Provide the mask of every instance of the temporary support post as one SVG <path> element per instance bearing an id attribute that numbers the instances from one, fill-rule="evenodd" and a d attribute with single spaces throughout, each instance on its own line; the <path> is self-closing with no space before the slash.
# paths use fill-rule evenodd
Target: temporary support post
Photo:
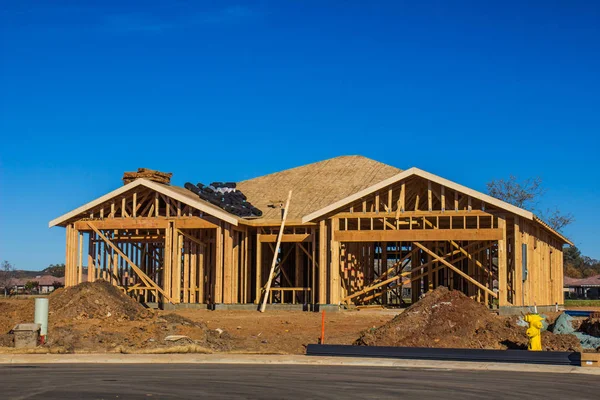
<path id="1" fill-rule="evenodd" d="M 289 209 L 289 205 L 292 193 L 290 189 L 285 205 L 284 213 L 278 235 L 277 242 L 275 248 L 271 267 L 264 293 L 264 297 L 260 308 L 260 312 L 264 312 L 266 308 L 266 304 L 269 297 L 272 281 L 277 259 L 277 255 L 281 243 L 281 239 L 283 235 L 286 220 Z"/>

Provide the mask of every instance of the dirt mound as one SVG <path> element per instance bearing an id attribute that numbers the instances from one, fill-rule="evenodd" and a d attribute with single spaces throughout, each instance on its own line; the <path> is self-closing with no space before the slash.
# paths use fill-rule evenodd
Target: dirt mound
<path id="1" fill-rule="evenodd" d="M 451 291 L 444 287 L 439 287 L 381 327 L 364 332 L 356 341 L 356 345 L 422 347 L 491 349 L 525 349 L 527 344 L 526 328 L 516 325 L 516 319 L 500 317 L 490 312 L 488 308 L 472 300 L 459 291 Z M 579 340 L 571 335 L 555 335 L 544 331 L 542 342 L 546 350 L 580 350 Z"/>
<path id="2" fill-rule="evenodd" d="M 113 320 L 133 320 L 150 317 L 152 313 L 115 286 L 105 281 L 100 280 L 95 282 L 85 282 L 72 287 L 57 290 L 49 296 L 50 315 L 49 318 L 57 321 L 89 318 L 94 318 L 98 319 L 109 318 Z"/>
<path id="3" fill-rule="evenodd" d="M 210 351 L 223 351 L 231 348 L 231 338 L 227 335 L 210 331 L 204 323 L 196 322 L 181 316 L 147 309 L 113 285 L 105 281 L 97 281 L 93 283 L 85 282 L 75 286 L 55 291 L 49 297 L 50 312 L 48 341 L 50 346 L 59 347 L 68 352 L 134 352 L 166 349 L 175 346 L 181 346 L 181 342 L 164 340 L 170 336 L 185 336 L 184 344 Z"/>
<path id="4" fill-rule="evenodd" d="M 600 337 L 600 318 L 592 318 L 590 317 L 583 321 L 579 327 L 580 331 L 589 335 L 597 337 Z"/>
<path id="5" fill-rule="evenodd" d="M 0 334 L 5 334 L 12 330 L 17 323 L 33 322 L 34 316 L 34 302 L 30 299 L 26 300 L 12 300 L 9 302 L 0 301 Z"/>

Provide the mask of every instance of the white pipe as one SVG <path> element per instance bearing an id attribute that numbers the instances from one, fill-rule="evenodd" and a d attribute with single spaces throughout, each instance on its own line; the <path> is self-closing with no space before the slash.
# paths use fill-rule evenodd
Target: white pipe
<path id="1" fill-rule="evenodd" d="M 47 298 L 35 298 L 35 306 L 34 323 L 40 324 L 41 328 L 40 334 L 45 337 L 47 335 L 48 323 L 48 312 L 49 302 Z"/>

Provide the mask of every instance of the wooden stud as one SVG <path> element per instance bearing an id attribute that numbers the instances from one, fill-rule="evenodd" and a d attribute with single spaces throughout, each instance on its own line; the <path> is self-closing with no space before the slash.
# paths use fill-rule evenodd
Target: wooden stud
<path id="1" fill-rule="evenodd" d="M 499 228 L 502 232 L 502 239 L 498 240 L 498 290 L 499 294 L 498 298 L 500 307 L 508 305 L 507 286 L 507 281 L 508 277 L 507 272 L 507 255 L 506 224 L 506 220 L 504 216 L 498 217 L 498 224 Z"/>
<path id="2" fill-rule="evenodd" d="M 328 304 L 327 299 L 327 276 L 328 256 L 327 247 L 328 249 L 327 240 L 327 228 L 325 220 L 321 220 L 319 224 L 319 293 L 318 300 L 319 304 Z"/>

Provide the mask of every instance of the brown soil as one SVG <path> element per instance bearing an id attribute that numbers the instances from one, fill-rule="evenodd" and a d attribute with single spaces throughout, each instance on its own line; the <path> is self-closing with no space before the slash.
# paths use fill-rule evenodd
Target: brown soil
<path id="1" fill-rule="evenodd" d="M 591 335 L 591 336 L 600 337 L 600 318 L 587 318 L 587 319 L 583 321 L 579 327 L 579 330 L 584 333 Z"/>
<path id="2" fill-rule="evenodd" d="M 211 330 L 222 329 L 230 333 L 235 341 L 233 351 L 242 352 L 280 354 L 305 354 L 306 345 L 318 343 L 321 332 L 321 314 L 312 312 L 271 310 L 267 309 L 264 314 L 253 311 L 227 311 L 223 310 L 215 311 L 186 309 L 175 311 L 175 313 L 195 320 L 203 320 Z M 351 345 L 362 331 L 382 324 L 388 321 L 398 314 L 400 310 L 361 310 L 363 311 L 325 313 L 325 344 L 342 344 Z"/>
<path id="3" fill-rule="evenodd" d="M 516 319 L 500 317 L 492 313 L 484 306 L 472 300 L 459 291 L 450 291 L 444 287 L 440 287 L 428 294 L 421 300 L 410 307 L 403 313 L 381 327 L 364 332 L 356 341 L 356 345 L 461 348 L 500 349 L 525 349 L 527 344 L 526 328 L 516 325 Z M 545 350 L 582 351 L 579 342 L 574 335 L 555 335 L 549 332 L 543 332 L 542 341 Z"/>
<path id="4" fill-rule="evenodd" d="M 230 336 L 225 332 L 220 334 L 209 331 L 205 324 L 187 319 L 177 315 L 149 310 L 104 280 L 92 283 L 86 282 L 70 288 L 57 290 L 49 296 L 49 326 L 47 347 L 62 349 L 66 352 L 134 352 L 185 345 L 193 345 L 206 351 L 219 351 L 228 350 L 232 347 Z M 5 333 L 12 329 L 19 322 L 33 322 L 34 301 L 30 299 L 0 302 L 0 332 Z M 165 341 L 166 337 L 171 335 L 182 335 L 187 337 L 177 341 Z M 0 337 L 0 346 L 6 346 L 8 342 L 5 337 Z"/>
<path id="5" fill-rule="evenodd" d="M 92 283 L 88 282 L 82 283 L 76 286 L 57 290 L 49 296 L 50 302 L 50 307 L 49 318 L 55 316 L 62 321 L 84 319 L 93 319 L 128 320 L 144 319 L 152 316 L 152 312 L 144 307 L 139 303 L 134 301 L 115 286 L 105 281 L 99 281 Z"/>
<path id="6" fill-rule="evenodd" d="M 304 354 L 306 344 L 317 343 L 321 330 L 321 313 L 267 310 L 267 312 L 183 309 L 171 312 L 146 309 L 114 287 L 104 282 L 82 284 L 72 288 L 57 291 L 50 295 L 49 346 L 51 351 L 80 352 L 135 352 L 172 351 L 217 351 L 267 353 Z M 325 344 L 353 344 L 361 333 L 367 331 L 361 338 L 362 344 L 446 347 L 522 348 L 526 345 L 525 329 L 516 325 L 513 320 L 497 317 L 485 308 L 456 292 L 444 292 L 438 289 L 402 314 L 395 310 L 366 310 L 325 314 Z M 18 323 L 33 321 L 34 299 L 0 299 L 0 346 L 12 346 L 12 335 L 4 335 Z M 572 335 L 553 335 L 544 331 L 543 342 L 547 349 L 560 350 L 578 347 L 578 341 Z M 172 343 L 163 340 L 170 335 L 183 335 L 189 337 Z"/>
<path id="7" fill-rule="evenodd" d="M 212 351 L 224 351 L 262 353 L 304 354 L 306 344 L 317 342 L 321 329 L 321 315 L 317 313 L 267 310 L 266 314 L 249 311 L 216 311 L 185 309 L 170 312 L 146 309 L 116 288 L 105 282 L 98 281 L 94 283 L 84 283 L 71 288 L 58 290 L 49 296 L 50 304 L 48 344 L 51 349 L 68 352 L 141 352 L 166 350 L 191 345 Z M 351 344 L 360 332 L 371 327 L 378 326 L 392 318 L 397 312 L 383 311 L 362 311 L 343 313 L 326 313 L 326 343 Z M 12 347 L 12 335 L 4 335 L 18 323 L 34 321 L 34 299 L 0 299 L 0 347 Z M 164 338 L 170 335 L 184 335 L 190 338 L 172 342 L 165 342 Z"/>

